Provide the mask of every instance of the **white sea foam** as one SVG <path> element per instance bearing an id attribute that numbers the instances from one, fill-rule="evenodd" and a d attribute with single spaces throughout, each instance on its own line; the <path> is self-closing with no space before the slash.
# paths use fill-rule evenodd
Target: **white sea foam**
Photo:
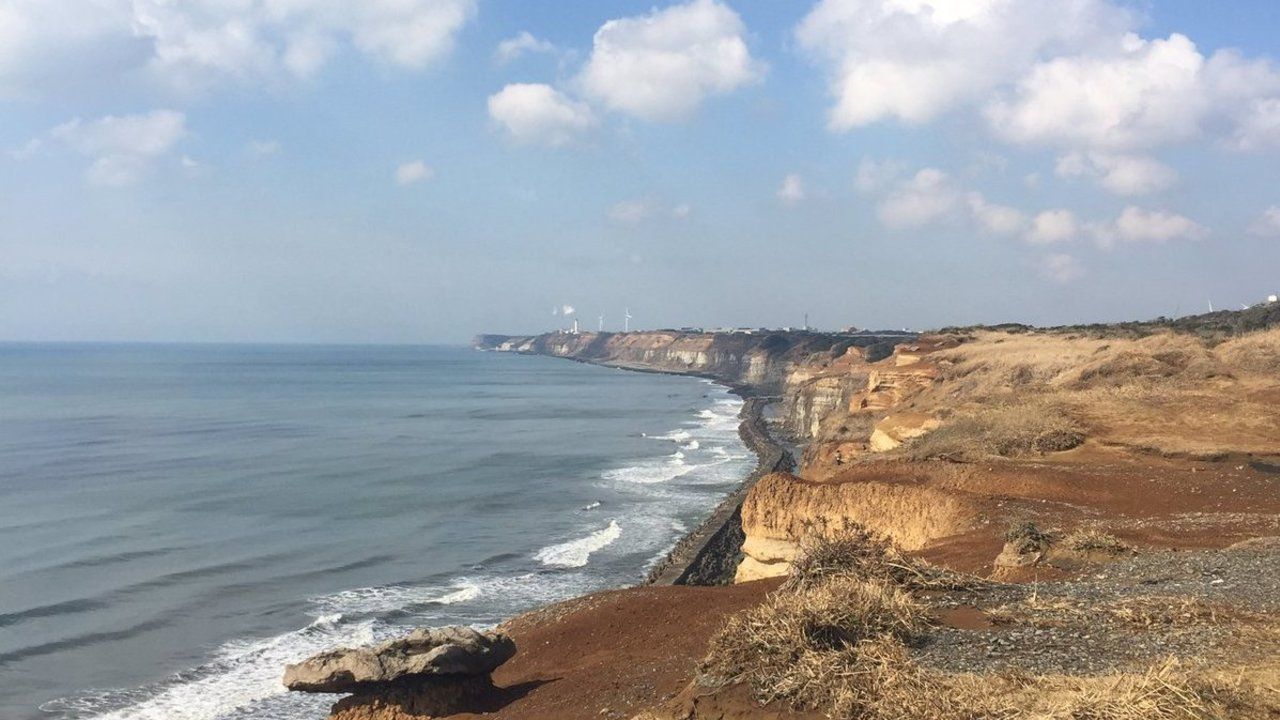
<path id="1" fill-rule="evenodd" d="M 596 509 L 600 507 L 602 503 L 599 501 L 594 501 L 580 508 L 580 510 L 584 511 L 588 511 Z"/>
<path id="2" fill-rule="evenodd" d="M 692 437 L 691 433 L 686 430 L 677 430 L 668 433 L 645 437 L 651 437 L 652 439 L 665 440 L 679 442 L 683 442 L 691 439 Z"/>
<path id="3" fill-rule="evenodd" d="M 598 530 L 583 538 L 545 547 L 538 551 L 534 557 L 545 565 L 561 567 L 582 567 L 588 563 L 590 555 L 606 547 L 616 541 L 622 534 L 622 529 L 615 520 L 611 520 L 606 528 Z"/>
<path id="4" fill-rule="evenodd" d="M 681 446 L 681 450 L 696 450 L 700 448 L 700 442 L 697 440 L 692 440 L 687 443 Z"/>
<path id="5" fill-rule="evenodd" d="M 605 472 L 601 475 L 605 480 L 645 485 L 664 483 L 686 475 L 696 470 L 701 466 L 693 465 L 680 465 L 669 462 L 656 462 L 613 469 Z"/>
<path id="6" fill-rule="evenodd" d="M 219 648 L 211 662 L 151 687 L 127 691 L 114 691 L 48 703 L 42 709 L 69 717 L 99 720 L 214 720 L 225 716 L 234 709 L 259 703 L 286 692 L 279 679 L 282 668 L 323 650 L 337 646 L 369 643 L 377 639 L 372 621 L 344 625 L 339 614 L 325 614 L 303 629 L 262 640 L 229 642 Z M 322 698 L 290 698 L 290 706 L 301 718 L 314 711 L 322 714 L 329 701 Z"/>
<path id="7" fill-rule="evenodd" d="M 481 592 L 475 584 L 466 583 L 453 585 L 446 588 L 435 586 L 383 586 L 352 589 L 317 598 L 312 598 L 312 602 L 325 612 L 335 612 L 350 615 L 364 615 L 390 612 L 428 604 L 448 605 L 473 599 Z"/>

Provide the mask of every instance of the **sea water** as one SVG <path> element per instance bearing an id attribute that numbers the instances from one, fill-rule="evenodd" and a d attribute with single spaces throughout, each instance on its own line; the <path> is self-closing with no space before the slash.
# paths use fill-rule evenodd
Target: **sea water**
<path id="1" fill-rule="evenodd" d="M 279 682 L 285 665 L 334 646 L 373 642 L 421 625 L 492 624 L 523 610 L 596 590 L 634 583 L 747 474 L 754 461 L 736 435 L 740 400 L 702 379 L 620 371 L 558 360 L 442 347 L 0 344 L 0 718 L 113 718 L 123 720 L 289 719 L 322 717 L 333 697 L 287 694 Z"/>

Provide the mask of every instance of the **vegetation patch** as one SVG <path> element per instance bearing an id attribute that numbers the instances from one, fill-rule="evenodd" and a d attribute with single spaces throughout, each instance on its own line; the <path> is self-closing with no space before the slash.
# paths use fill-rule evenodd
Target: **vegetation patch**
<path id="1" fill-rule="evenodd" d="M 1007 402 L 997 403 L 957 414 L 940 427 L 908 445 L 907 454 L 916 459 L 942 458 L 977 459 L 987 456 L 1017 457 L 1069 450 L 1083 443 L 1086 435 L 1062 405 L 1046 401 L 1033 400 L 1019 403 Z"/>
<path id="2" fill-rule="evenodd" d="M 1231 677 L 1167 660 L 1137 671 L 1090 676 L 1034 675 L 1012 671 L 977 673 L 949 672 L 919 665 L 911 650 L 927 640 L 930 626 L 927 602 L 911 588 L 920 574 L 901 570 L 911 563 L 891 545 L 857 529 L 840 536 L 807 544 L 795 565 L 797 574 L 759 606 L 731 617 L 713 640 L 699 668 L 698 684 L 705 688 L 744 683 L 760 704 L 781 703 L 795 710 L 820 712 L 835 720 L 1214 720 L 1273 717 L 1277 708 L 1271 668 L 1257 678 Z M 1212 620 L 1211 609 L 1194 601 L 1135 600 L 1108 605 L 1110 617 L 1132 626 L 1147 627 Z M 1097 612 L 1067 603 L 1048 603 L 1039 608 L 1034 598 L 1016 609 L 1016 615 Z M 1011 531 L 1012 540 L 1038 542 L 1048 537 L 1029 523 Z"/>

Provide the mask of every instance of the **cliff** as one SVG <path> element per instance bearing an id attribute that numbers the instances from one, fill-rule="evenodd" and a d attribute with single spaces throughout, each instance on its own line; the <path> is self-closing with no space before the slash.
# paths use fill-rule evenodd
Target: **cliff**
<path id="1" fill-rule="evenodd" d="M 473 339 L 473 347 L 480 350 L 543 355 L 641 371 L 687 374 L 710 378 L 755 395 L 778 395 L 787 387 L 790 376 L 797 368 L 830 363 L 856 347 L 859 358 L 863 348 L 885 347 L 915 337 L 908 333 L 856 333 L 846 334 L 794 331 L 698 332 L 661 330 L 629 333 L 574 333 L 559 332 L 533 336 L 480 335 Z"/>

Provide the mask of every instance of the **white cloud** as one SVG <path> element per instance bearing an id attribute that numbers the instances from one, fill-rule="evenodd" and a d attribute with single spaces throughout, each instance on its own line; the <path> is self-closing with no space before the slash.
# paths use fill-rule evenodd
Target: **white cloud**
<path id="1" fill-rule="evenodd" d="M 693 0 L 640 16 L 609 20 L 595 33 L 592 54 L 577 80 L 585 95 L 610 109 L 651 121 L 680 120 L 692 114 L 708 96 L 727 93 L 758 80 L 763 75 L 763 65 L 751 57 L 745 38 L 745 27 L 737 14 L 727 6 L 714 0 Z"/>
<path id="2" fill-rule="evenodd" d="M 1212 130 L 1240 150 L 1258 149 L 1280 138 L 1280 72 L 1267 60 L 1247 60 L 1232 50 L 1219 51 L 1206 59 L 1187 36 L 1174 34 L 1165 39 L 1144 40 L 1130 33 L 1109 49 L 1055 58 L 1035 65 L 1009 96 L 991 104 L 987 114 L 997 133 L 1012 142 L 1048 144 L 1113 152 L 1155 147 L 1195 139 Z"/>
<path id="3" fill-rule="evenodd" d="M 1191 140 L 1209 134 L 1242 151 L 1280 147 L 1280 72 L 1270 60 L 1246 58 L 1234 50 L 1220 50 L 1206 57 L 1186 35 L 1174 34 L 1162 39 L 1144 39 L 1133 33 L 1141 18 L 1117 0 L 820 0 L 796 28 L 796 40 L 828 76 L 833 102 L 827 122 L 838 133 L 887 119 L 922 124 L 956 109 L 983 108 L 994 133 L 1011 143 L 1052 145 L 1068 150 L 1094 150 L 1117 154 Z M 1133 187 L 1117 174 L 1112 183 L 1117 188 Z"/>
<path id="4" fill-rule="evenodd" d="M 556 46 L 551 42 L 539 39 L 527 31 L 522 31 L 515 36 L 501 41 L 494 52 L 494 61 L 500 64 L 506 64 L 514 61 L 527 54 L 537 53 L 542 54 L 555 54 L 557 50 Z"/>
<path id="5" fill-rule="evenodd" d="M 1249 230 L 1250 234 L 1261 237 L 1280 237 L 1280 205 L 1272 205 L 1266 209 L 1258 219 L 1250 226 Z"/>
<path id="6" fill-rule="evenodd" d="M 776 193 L 776 197 L 785 205 L 790 206 L 794 206 L 804 200 L 806 196 L 803 180 L 800 175 L 792 173 L 785 176 L 781 185 Z"/>
<path id="7" fill-rule="evenodd" d="M 120 116 L 107 116 L 91 122 L 76 119 L 53 128 L 48 134 L 51 140 L 94 160 L 86 172 L 86 179 L 93 184 L 111 186 L 122 186 L 135 183 L 148 171 L 155 159 L 168 153 L 186 134 L 186 119 L 183 113 L 167 110 L 158 110 L 147 114 Z"/>
<path id="8" fill-rule="evenodd" d="M 560 146 L 568 143 L 597 124 L 596 118 L 588 106 L 571 98 L 546 84 L 510 84 L 488 98 L 488 114 L 517 142 Z"/>
<path id="9" fill-rule="evenodd" d="M 955 107 L 985 101 L 993 89 L 1018 78 L 1040 55 L 1052 49 L 1088 47 L 1100 37 L 1130 29 L 1134 19 L 1105 0 L 821 0 L 795 29 L 799 45 L 819 62 L 828 75 L 835 103 L 829 114 L 830 127 L 838 132 L 890 118 L 912 123 L 926 122 Z"/>
<path id="10" fill-rule="evenodd" d="M 1262 150 L 1280 147 L 1280 98 L 1257 99 L 1247 107 L 1242 116 L 1231 141 L 1236 148 L 1245 151 Z"/>
<path id="11" fill-rule="evenodd" d="M 1132 34 L 1126 36 L 1117 52 L 1101 55 L 1085 55 L 1057 58 L 1038 65 L 1019 83 L 1013 99 L 995 103 L 988 113 L 997 131 L 1014 142 L 1059 144 L 1064 146 L 1114 149 L 1150 147 L 1194 137 L 1210 104 L 1201 82 L 1204 59 L 1189 39 L 1176 33 L 1166 40 L 1145 41 Z"/>
<path id="12" fill-rule="evenodd" d="M 693 206 L 684 202 L 673 207 L 671 211 L 672 217 L 676 219 L 686 219 L 693 213 Z"/>
<path id="13" fill-rule="evenodd" d="M 925 168 L 916 173 L 911 179 L 901 184 L 895 191 L 880 202 L 877 209 L 877 215 L 883 224 L 891 228 L 907 228 L 920 227 L 940 221 L 952 213 L 958 205 L 960 197 L 946 173 L 934 168 Z"/>
<path id="14" fill-rule="evenodd" d="M 434 171 L 421 160 L 417 160 L 404 163 L 397 167 L 394 173 L 395 182 L 401 186 L 405 186 L 429 179 L 434 176 Z"/>
<path id="15" fill-rule="evenodd" d="M 1091 231 L 1099 245 L 1103 247 L 1110 247 L 1119 242 L 1134 243 L 1162 243 L 1178 240 L 1201 240 L 1208 236 L 1208 229 L 1184 216 L 1163 211 L 1150 211 L 1130 205 L 1124 209 L 1119 217 L 1113 222 L 1091 226 Z"/>
<path id="16" fill-rule="evenodd" d="M 1067 284 L 1080 277 L 1084 274 L 1084 267 L 1075 257 L 1065 254 L 1052 254 L 1042 258 L 1039 264 L 1039 271 L 1042 277 L 1057 284 Z"/>
<path id="17" fill-rule="evenodd" d="M 1177 181 L 1178 175 L 1175 170 L 1153 158 L 1139 155 L 1118 155 L 1096 152 L 1073 152 L 1062 156 L 1058 160 L 1055 171 L 1058 176 L 1068 178 L 1086 177 L 1093 179 L 1111 193 L 1122 196 L 1146 195 L 1160 192 L 1169 188 Z"/>
<path id="18" fill-rule="evenodd" d="M 451 50 L 456 33 L 476 14 L 476 0 L 190 0 L 161 0 L 8 0 L 0 10 L 0 92 L 38 91 L 51 79 L 101 82 L 110 72 L 120 75 L 143 68 L 163 83 L 188 90 L 223 80 L 254 82 L 315 74 L 344 43 L 383 62 L 419 70 Z"/>
<path id="19" fill-rule="evenodd" d="M 1075 215 L 1071 211 L 1063 209 L 1057 209 L 1041 212 L 1035 217 L 1029 231 L 1026 236 L 1026 240 L 1033 244 L 1050 244 L 1072 240 L 1079 235 L 1080 227 Z"/>
<path id="20" fill-rule="evenodd" d="M 981 193 L 972 192 L 967 195 L 967 202 L 975 220 L 984 232 L 991 235 L 1004 236 L 1011 236 L 1019 234 L 1026 228 L 1027 218 L 1022 212 L 1014 208 L 997 204 L 988 203 Z"/>

